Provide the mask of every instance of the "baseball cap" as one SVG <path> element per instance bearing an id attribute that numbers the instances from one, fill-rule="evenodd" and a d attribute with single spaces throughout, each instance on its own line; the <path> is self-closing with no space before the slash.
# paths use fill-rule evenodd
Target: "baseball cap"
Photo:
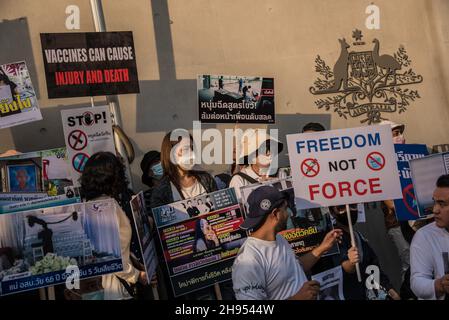
<path id="1" fill-rule="evenodd" d="M 247 216 L 244 222 L 240 226 L 241 229 L 246 230 L 252 229 L 258 227 L 262 222 L 268 214 L 269 214 L 282 203 L 286 200 L 288 200 L 288 195 L 285 193 L 279 191 L 275 188 L 271 186 L 261 186 L 256 189 L 250 193 L 247 200 L 248 210 Z"/>

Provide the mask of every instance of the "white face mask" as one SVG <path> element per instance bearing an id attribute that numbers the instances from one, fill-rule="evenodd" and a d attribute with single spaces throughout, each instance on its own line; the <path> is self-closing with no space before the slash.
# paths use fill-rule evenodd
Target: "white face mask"
<path id="1" fill-rule="evenodd" d="M 184 155 L 180 157 L 178 157 L 178 161 L 177 162 L 178 166 L 182 168 L 183 170 L 188 171 L 192 170 L 195 164 L 195 154 L 192 152 L 189 153 Z"/>
<path id="2" fill-rule="evenodd" d="M 259 155 L 258 158 L 257 158 L 260 165 L 265 166 L 266 166 L 268 170 L 268 168 L 272 161 L 272 156 L 263 155 Z"/>
<path id="3" fill-rule="evenodd" d="M 394 144 L 405 144 L 405 139 L 403 135 L 401 134 L 395 137 L 393 137 L 393 140 Z"/>
<path id="4" fill-rule="evenodd" d="M 260 176 L 267 176 L 269 171 L 269 167 L 259 167 L 258 174 Z"/>

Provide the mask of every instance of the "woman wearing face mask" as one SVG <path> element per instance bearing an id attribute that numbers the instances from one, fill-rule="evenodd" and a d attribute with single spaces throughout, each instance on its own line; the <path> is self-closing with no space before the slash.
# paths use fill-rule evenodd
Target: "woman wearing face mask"
<path id="1" fill-rule="evenodd" d="M 151 212 L 151 196 L 154 188 L 159 185 L 161 179 L 163 175 L 163 171 L 161 163 L 160 152 L 152 150 L 146 153 L 143 158 L 140 164 L 142 172 L 141 180 L 143 184 L 144 184 L 150 188 L 144 192 L 146 211 L 149 215 Z"/>
<path id="2" fill-rule="evenodd" d="M 217 186 L 213 177 L 205 171 L 193 170 L 195 159 L 193 148 L 193 140 L 188 131 L 185 130 L 176 132 L 171 139 L 172 131 L 164 137 L 161 148 L 161 161 L 164 174 L 158 186 L 155 187 L 151 198 L 151 205 L 153 208 L 189 198 L 196 197 L 202 194 L 209 193 L 217 190 Z"/>
<path id="3" fill-rule="evenodd" d="M 238 198 L 241 198 L 240 188 L 249 185 L 259 182 L 265 181 L 276 177 L 278 169 L 273 167 L 273 158 L 282 151 L 283 147 L 282 143 L 270 136 L 266 134 L 265 130 L 258 132 L 259 130 L 248 129 L 243 135 L 240 146 L 240 150 L 238 158 L 238 164 L 243 163 L 244 165 L 239 172 L 234 174 L 230 182 L 229 187 L 234 188 Z M 274 150 L 275 144 L 277 144 L 277 150 Z"/>
<path id="4" fill-rule="evenodd" d="M 178 131 L 169 133 L 163 138 L 161 149 L 161 162 L 164 174 L 158 186 L 154 187 L 151 199 L 151 204 L 152 208 L 172 203 L 178 201 L 199 196 L 199 195 L 212 192 L 217 190 L 216 182 L 212 176 L 205 171 L 193 170 L 195 159 L 193 148 L 193 139 L 187 130 L 176 130 Z M 193 299 L 197 300 L 215 298 L 212 288 L 207 288 L 187 295 L 182 296 L 182 299 Z M 163 277 L 165 285 L 169 287 L 170 282 L 167 269 L 163 267 Z M 163 254 L 160 249 L 160 244 L 156 246 L 160 258 L 159 265 L 166 266 L 162 258 Z M 175 299 L 172 290 L 168 289 L 163 298 Z"/>
<path id="5" fill-rule="evenodd" d="M 380 272 L 380 284 L 388 294 L 391 299 L 399 300 L 400 296 L 393 288 L 387 276 L 382 271 L 376 254 L 370 246 L 365 238 L 358 232 L 354 230 L 354 234 L 356 246 L 352 247 L 348 219 L 345 206 L 335 206 L 329 208 L 332 215 L 336 221 L 336 227 L 343 231 L 342 241 L 339 245 L 340 253 L 340 264 L 343 270 L 343 286 L 344 296 L 346 300 L 364 300 L 373 299 L 370 294 L 365 285 L 368 275 L 365 271 L 368 266 L 374 265 L 378 267 Z M 353 225 L 357 222 L 358 213 L 357 204 L 350 205 L 350 211 L 351 221 Z M 357 278 L 356 265 L 359 262 L 362 279 L 360 283 Z"/>

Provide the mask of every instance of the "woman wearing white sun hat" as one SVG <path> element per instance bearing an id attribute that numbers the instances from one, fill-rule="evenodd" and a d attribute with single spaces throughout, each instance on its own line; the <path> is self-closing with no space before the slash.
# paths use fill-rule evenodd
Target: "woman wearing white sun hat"
<path id="1" fill-rule="evenodd" d="M 240 189 L 241 187 L 275 178 L 273 176 L 277 175 L 278 167 L 278 154 L 283 150 L 283 144 L 276 138 L 269 135 L 265 129 L 247 129 L 238 140 L 240 142 L 237 147 L 237 164 L 243 164 L 244 166 L 239 172 L 233 175 L 229 186 L 235 188 L 237 196 L 240 200 L 241 196 Z M 285 178 L 280 176 L 278 178 Z"/>

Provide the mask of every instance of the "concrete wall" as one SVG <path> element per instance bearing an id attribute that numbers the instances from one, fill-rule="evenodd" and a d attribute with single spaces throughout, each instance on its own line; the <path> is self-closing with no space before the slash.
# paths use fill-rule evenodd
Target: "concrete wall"
<path id="1" fill-rule="evenodd" d="M 135 189 L 141 188 L 139 163 L 144 152 L 153 149 L 159 149 L 162 137 L 168 130 L 179 127 L 191 128 L 197 114 L 196 99 L 196 74 L 213 74 L 261 75 L 275 77 L 277 113 L 285 116 L 289 114 L 314 114 L 331 116 L 332 128 L 360 126 L 360 119 L 343 119 L 332 113 L 317 109 L 314 102 L 317 98 L 308 92 L 316 77 L 314 61 L 317 53 L 332 67 L 340 52 L 337 39 L 343 37 L 350 41 L 352 32 L 356 28 L 362 30 L 369 51 L 372 47 L 371 39 L 380 39 L 381 53 L 394 54 L 400 45 L 404 45 L 412 62 L 413 69 L 424 78 L 424 83 L 411 87 L 418 90 L 421 98 L 411 104 L 407 112 L 400 115 L 393 113 L 389 119 L 407 124 L 406 138 L 409 143 L 425 143 L 429 145 L 448 143 L 449 126 L 448 89 L 449 29 L 449 0 L 379 0 L 374 3 L 380 7 L 381 30 L 366 30 L 365 25 L 365 9 L 372 1 L 352 0 L 175 0 L 108 0 L 103 2 L 107 31 L 133 30 L 141 93 L 119 96 L 123 126 L 136 148 L 137 158 L 132 167 Z M 12 147 L 24 152 L 64 145 L 59 111 L 64 108 L 90 105 L 90 98 L 47 99 L 46 87 L 39 32 L 65 32 L 66 6 L 76 3 L 81 11 L 81 32 L 94 31 L 89 0 L 1 0 L 0 5 L 0 31 L 2 42 L 0 62 L 5 63 L 26 58 L 30 67 L 44 117 L 43 121 L 0 131 L 0 153 Z M 96 104 L 101 104 L 105 97 L 95 97 Z M 219 125 L 220 130 L 234 126 Z"/>

